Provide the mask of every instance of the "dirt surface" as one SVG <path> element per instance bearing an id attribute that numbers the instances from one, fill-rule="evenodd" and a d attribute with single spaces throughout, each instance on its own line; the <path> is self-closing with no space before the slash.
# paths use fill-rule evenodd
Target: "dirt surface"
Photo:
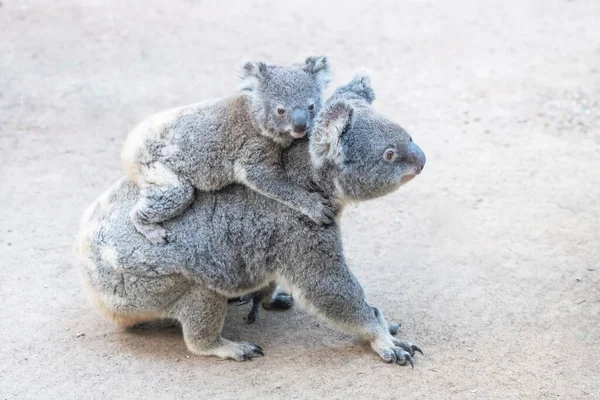
<path id="1" fill-rule="evenodd" d="M 600 398 L 600 67 L 600 1 L 380 1 L 375 5 L 353 5 L 343 1 L 262 2 L 122 1 L 2 1 L 0 8 L 0 304 L 4 321 L 0 326 L 0 399 L 180 398 L 549 399 Z M 189 355 L 178 328 L 159 323 L 124 332 L 107 323 L 86 300 L 73 265 L 72 241 L 84 208 L 122 174 L 118 154 L 125 134 L 138 122 L 155 111 L 235 92 L 237 63 L 244 58 L 290 63 L 318 53 L 328 55 L 335 70 L 332 88 L 348 79 L 355 68 L 367 66 L 373 73 L 378 109 L 403 125 L 428 155 L 424 174 L 392 195 L 347 209 L 342 221 L 346 253 L 369 298 L 389 319 L 402 322 L 401 336 L 420 344 L 426 355 L 417 357 L 414 369 L 384 364 L 365 344 L 333 330 L 299 308 L 280 313 L 263 311 L 257 324 L 245 325 L 242 318 L 249 308 L 231 306 L 223 335 L 263 345 L 267 356 L 245 364 Z"/>

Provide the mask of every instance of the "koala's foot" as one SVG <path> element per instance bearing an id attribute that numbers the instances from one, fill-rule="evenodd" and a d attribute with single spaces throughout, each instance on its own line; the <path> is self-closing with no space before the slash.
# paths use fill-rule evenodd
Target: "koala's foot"
<path id="1" fill-rule="evenodd" d="M 413 357 L 416 352 L 423 353 L 419 347 L 408 342 L 398 340 L 392 337 L 390 340 L 386 340 L 376 339 L 371 342 L 371 346 L 375 352 L 377 352 L 384 361 L 390 363 L 395 363 L 403 366 L 410 364 L 413 369 L 414 367 Z"/>
<path id="2" fill-rule="evenodd" d="M 271 298 L 264 301 L 262 303 L 263 308 L 267 310 L 286 310 L 290 309 L 293 305 L 294 301 L 292 296 L 288 294 L 284 293 L 278 293 Z"/>
<path id="3" fill-rule="evenodd" d="M 263 350 L 260 346 L 247 342 L 238 342 L 230 341 L 221 337 L 217 345 L 213 347 L 202 349 L 191 348 L 188 344 L 188 347 L 193 353 L 208 356 L 215 356 L 224 359 L 232 359 L 238 361 L 243 361 L 252 360 L 252 358 L 264 356 Z"/>
<path id="4" fill-rule="evenodd" d="M 329 224 L 333 222 L 335 218 L 335 214 L 332 203 L 320 194 L 315 192 L 309 194 L 309 198 L 311 199 L 311 203 L 307 209 L 303 211 L 308 217 L 316 223 L 320 225 L 325 224 Z"/>
<path id="5" fill-rule="evenodd" d="M 259 314 L 260 304 L 267 310 L 286 310 L 290 309 L 293 305 L 293 300 L 292 296 L 284 293 L 278 293 L 271 297 L 267 298 L 269 299 L 262 300 L 262 296 L 255 296 L 253 299 L 253 304 L 251 310 L 245 319 L 248 324 L 254 323 L 257 319 Z M 241 302 L 246 299 L 242 298 L 238 304 L 246 304 Z"/>
<path id="6" fill-rule="evenodd" d="M 294 304 L 294 298 L 286 293 L 277 293 L 277 294 L 263 301 L 262 301 L 262 305 L 265 310 L 280 310 L 278 311 L 289 310 Z M 260 298 L 255 298 L 251 309 L 246 318 L 246 323 L 249 324 L 255 322 L 258 317 L 258 313 L 260 308 L 261 300 Z"/>
<path id="7" fill-rule="evenodd" d="M 254 302 L 251 309 L 246 318 L 246 324 L 250 324 L 254 323 L 257 319 L 259 314 L 259 311 L 260 303 L 256 302 Z"/>
<path id="8" fill-rule="evenodd" d="M 256 321 L 258 317 L 261 303 L 266 310 L 286 310 L 291 308 L 293 304 L 293 299 L 291 295 L 278 291 L 275 283 L 271 282 L 269 285 L 256 292 L 243 296 L 239 298 L 238 305 L 246 304 L 252 299 L 252 306 L 251 310 L 245 319 L 246 323 L 250 324 Z"/>

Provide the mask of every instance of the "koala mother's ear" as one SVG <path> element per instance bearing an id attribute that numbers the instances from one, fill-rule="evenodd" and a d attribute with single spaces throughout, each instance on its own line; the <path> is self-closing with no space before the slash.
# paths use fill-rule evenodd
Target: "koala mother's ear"
<path id="1" fill-rule="evenodd" d="M 325 164 L 328 161 L 336 163 L 341 163 L 341 145 L 340 140 L 344 132 L 350 127 L 352 120 L 354 111 L 351 105 L 346 102 L 340 101 L 327 105 L 320 115 L 319 119 L 316 123 L 310 138 L 310 152 L 313 165 L 318 168 Z"/>
<path id="2" fill-rule="evenodd" d="M 305 64 L 303 68 L 305 71 L 313 76 L 322 89 L 325 88 L 332 78 L 331 75 L 330 68 L 327 57 L 323 56 L 312 56 L 314 57 L 309 57 L 305 60 Z"/>
<path id="3" fill-rule="evenodd" d="M 372 104 L 376 97 L 371 81 L 370 73 L 363 69 L 356 71 L 354 75 L 350 81 L 336 90 L 332 96 L 332 98 L 358 99 L 366 101 L 368 104 Z"/>
<path id="4" fill-rule="evenodd" d="M 241 90 L 246 91 L 251 91 L 255 90 L 258 85 L 265 79 L 267 72 L 267 65 L 263 62 L 245 61 L 240 64 L 239 69 L 239 75 L 241 82 Z"/>

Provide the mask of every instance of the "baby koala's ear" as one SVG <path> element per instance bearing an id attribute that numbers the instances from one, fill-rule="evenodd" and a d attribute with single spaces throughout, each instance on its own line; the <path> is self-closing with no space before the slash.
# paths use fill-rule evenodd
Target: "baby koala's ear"
<path id="1" fill-rule="evenodd" d="M 370 104 L 372 104 L 376 97 L 372 86 L 370 73 L 366 69 L 362 69 L 355 72 L 350 82 L 337 89 L 335 94 L 347 94 L 354 98 L 358 97 L 364 99 Z"/>
<path id="2" fill-rule="evenodd" d="M 332 78 L 328 61 L 327 57 L 323 56 L 314 56 L 312 57 L 308 57 L 305 61 L 304 70 L 315 78 L 316 82 L 320 85 L 322 89 L 326 87 Z"/>
<path id="3" fill-rule="evenodd" d="M 338 101 L 329 105 L 322 111 L 310 137 L 310 148 L 311 160 L 316 167 L 321 167 L 327 160 L 336 163 L 341 163 L 341 145 L 340 140 L 342 136 L 350 127 L 352 120 L 354 111 L 351 105 L 343 101 Z"/>
<path id="4" fill-rule="evenodd" d="M 241 82 L 241 89 L 247 91 L 251 91 L 255 90 L 258 85 L 265 79 L 267 72 L 267 65 L 263 62 L 245 61 L 240 64 L 239 69 L 239 75 Z"/>

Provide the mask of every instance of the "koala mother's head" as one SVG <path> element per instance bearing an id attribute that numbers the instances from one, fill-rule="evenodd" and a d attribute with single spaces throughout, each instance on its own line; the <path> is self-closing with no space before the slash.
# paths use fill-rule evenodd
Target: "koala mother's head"
<path id="1" fill-rule="evenodd" d="M 337 89 L 327 103 L 318 118 L 310 138 L 310 145 L 311 160 L 315 168 L 335 183 L 336 196 L 341 200 L 350 201 L 366 200 L 384 195 L 393 191 L 419 174 L 423 169 L 425 162 L 425 154 L 413 141 L 411 137 L 402 127 L 379 114 L 370 106 L 375 97 L 369 77 L 362 73 L 357 75 L 347 84 Z"/>
<path id="2" fill-rule="evenodd" d="M 293 139 L 303 137 L 311 128 L 322 104 L 322 91 L 330 80 L 329 64 L 326 57 L 308 57 L 303 64 L 298 64 L 290 66 L 282 66 L 268 65 L 263 62 L 255 62 L 249 61 L 242 64 L 240 74 L 242 81 L 242 90 L 250 94 L 252 101 L 253 114 L 263 134 L 282 144 L 289 144 Z"/>

